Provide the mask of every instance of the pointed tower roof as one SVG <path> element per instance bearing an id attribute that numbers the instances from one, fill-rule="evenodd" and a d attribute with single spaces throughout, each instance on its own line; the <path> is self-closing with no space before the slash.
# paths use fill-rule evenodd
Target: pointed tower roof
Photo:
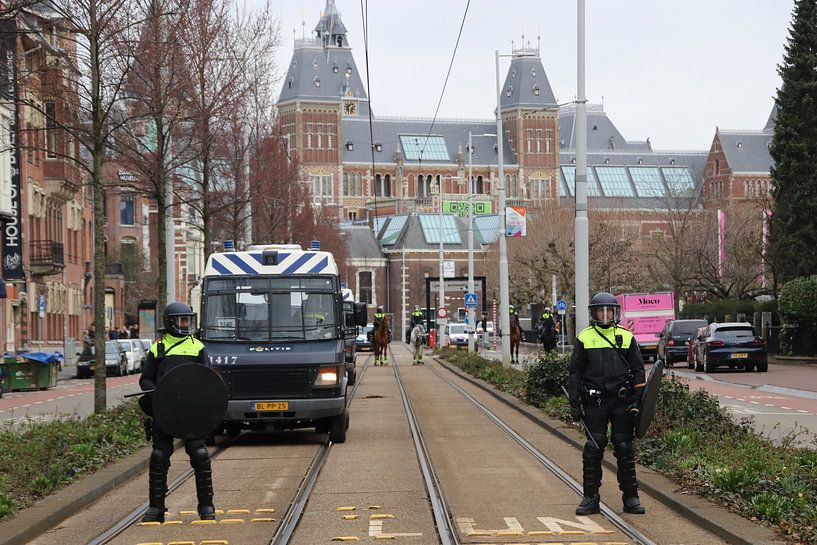
<path id="1" fill-rule="evenodd" d="M 337 10 L 334 0 L 327 0 L 326 4 L 326 8 L 314 30 L 318 38 L 324 39 L 324 41 L 339 47 L 345 46 L 349 47 L 346 37 L 347 30 L 341 19 L 340 14 Z"/>
<path id="2" fill-rule="evenodd" d="M 518 48 L 512 47 L 513 57 L 503 86 L 501 90 L 500 104 L 502 109 L 517 108 L 536 108 L 555 107 L 557 103 L 539 56 L 539 46 L 533 47 L 529 43 Z"/>
<path id="3" fill-rule="evenodd" d="M 359 101 L 358 114 L 363 115 L 368 113 L 367 95 L 346 37 L 346 29 L 335 6 L 334 0 L 327 0 L 326 8 L 315 28 L 315 36 L 311 38 L 296 39 L 293 53 L 278 101 L 280 103 L 296 99 L 307 100 L 337 100 L 346 99 Z"/>
<path id="4" fill-rule="evenodd" d="M 778 111 L 778 107 L 776 102 L 775 102 L 766 124 L 762 131 L 767 132 L 773 132 L 775 127 Z"/>

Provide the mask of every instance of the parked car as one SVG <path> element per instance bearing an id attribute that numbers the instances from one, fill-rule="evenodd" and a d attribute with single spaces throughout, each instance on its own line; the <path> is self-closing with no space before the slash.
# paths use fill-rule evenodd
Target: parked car
<path id="1" fill-rule="evenodd" d="M 142 345 L 146 355 L 147 355 L 148 352 L 154 341 L 154 340 L 150 339 L 143 338 L 139 339 L 138 339 Z"/>
<path id="2" fill-rule="evenodd" d="M 768 370 L 767 352 L 764 340 L 757 336 L 753 326 L 747 322 L 711 323 L 702 336 L 697 340 L 695 371 L 711 372 L 718 367 L 727 366 L 731 369 L 742 368 L 747 371 L 755 370 L 763 372 Z"/>
<path id="3" fill-rule="evenodd" d="M 665 362 L 666 367 L 673 367 L 674 362 L 679 362 L 687 359 L 687 344 L 696 334 L 698 329 L 707 325 L 707 321 L 702 319 L 689 319 L 685 320 L 668 320 L 662 332 L 658 334 L 657 357 Z"/>
<path id="4" fill-rule="evenodd" d="M 94 375 L 95 357 L 95 346 L 87 344 L 77 358 L 77 365 L 76 378 L 81 379 L 89 378 Z"/>
<path id="5" fill-rule="evenodd" d="M 699 341 L 697 340 L 704 336 L 708 326 L 703 326 L 698 329 L 695 335 L 691 338 L 687 344 L 687 367 L 692 370 L 695 366 L 697 345 Z"/>
<path id="6" fill-rule="evenodd" d="M 143 344 L 140 339 L 130 339 L 131 344 L 133 345 L 134 349 L 138 356 L 137 369 L 140 373 L 144 366 L 147 354 L 147 350 L 144 348 Z"/>
<path id="7" fill-rule="evenodd" d="M 458 349 L 463 348 L 468 349 L 468 336 L 465 323 L 452 323 L 445 326 L 444 334 L 445 334 L 447 345 Z M 478 343 L 475 343 L 475 349 L 478 349 Z"/>
<path id="8" fill-rule="evenodd" d="M 122 376 L 127 374 L 128 370 L 128 357 L 125 348 L 116 340 L 106 341 L 105 348 L 106 371 L 106 375 Z"/>
<path id="9" fill-rule="evenodd" d="M 364 327 L 360 328 L 357 336 L 355 342 L 356 351 L 372 351 L 373 347 L 368 337 L 368 332 L 373 331 L 373 324 L 368 324 Z"/>
<path id="10" fill-rule="evenodd" d="M 125 350 L 127 358 L 127 374 L 134 374 L 137 370 L 137 366 L 140 366 L 139 356 L 135 348 L 136 340 L 126 339 L 119 339 L 115 341 Z"/>

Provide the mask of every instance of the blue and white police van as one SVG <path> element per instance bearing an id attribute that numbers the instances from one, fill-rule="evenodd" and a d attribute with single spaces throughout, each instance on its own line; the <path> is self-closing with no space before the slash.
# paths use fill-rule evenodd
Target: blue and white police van
<path id="1" fill-rule="evenodd" d="M 337 266 L 331 252 L 303 249 L 296 245 L 254 245 L 247 250 L 213 253 L 208 259 L 200 287 L 195 288 L 192 300 L 199 313 L 200 339 L 205 344 L 210 361 L 225 383 L 228 394 L 228 407 L 223 431 L 232 434 L 244 429 L 267 431 L 313 427 L 319 432 L 329 432 L 332 442 L 345 441 L 349 418 L 346 406 L 347 369 L 345 359 L 345 340 L 348 322 L 365 325 L 367 316 L 365 304 L 353 303 L 353 315 L 344 312 L 343 297 Z"/>

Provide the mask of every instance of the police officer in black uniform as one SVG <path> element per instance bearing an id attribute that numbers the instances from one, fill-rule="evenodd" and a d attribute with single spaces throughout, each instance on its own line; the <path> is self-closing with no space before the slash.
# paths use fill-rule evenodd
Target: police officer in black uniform
<path id="1" fill-rule="evenodd" d="M 546 352 L 548 351 L 555 350 L 556 346 L 556 337 L 555 332 L 556 328 L 556 324 L 550 309 L 550 307 L 545 307 L 542 313 L 540 328 L 541 326 L 540 335 L 540 339 L 543 344 L 543 347 Z"/>
<path id="2" fill-rule="evenodd" d="M 576 510 L 577 516 L 599 513 L 602 460 L 607 440 L 608 423 L 611 423 L 611 437 L 618 468 L 617 474 L 619 486 L 623 494 L 624 512 L 636 514 L 646 513 L 638 497 L 633 444 L 634 416 L 639 412 L 645 384 L 645 372 L 639 348 L 631 332 L 619 327 L 620 307 L 614 296 L 607 292 L 599 292 L 593 296 L 589 305 L 591 326 L 580 332 L 577 336 L 569 369 L 568 390 L 572 416 L 575 421 L 584 420 L 589 436 L 583 451 L 583 498 Z"/>
<path id="3" fill-rule="evenodd" d="M 177 366 L 194 363 L 210 366 L 203 343 L 192 336 L 194 331 L 193 319 L 194 315 L 190 306 L 180 302 L 168 304 L 164 312 L 164 324 L 163 337 L 154 343 L 149 349 L 139 383 L 142 390 L 153 390 L 161 378 L 171 369 Z M 145 522 L 164 522 L 167 477 L 173 446 L 173 437 L 153 423 L 152 432 L 152 449 L 149 465 L 149 508 L 141 521 Z M 214 520 L 213 489 L 210 459 L 204 438 L 185 440 L 185 449 L 190 458 L 190 463 L 195 472 L 199 516 L 203 520 Z M 150 394 L 146 394 L 144 408 L 150 408 Z"/>

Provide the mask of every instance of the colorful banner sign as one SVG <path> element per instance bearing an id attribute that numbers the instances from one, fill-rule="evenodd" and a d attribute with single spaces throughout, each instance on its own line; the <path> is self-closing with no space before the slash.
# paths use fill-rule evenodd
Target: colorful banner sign
<path id="1" fill-rule="evenodd" d="M 448 214 L 455 214 L 461 217 L 464 217 L 468 215 L 468 201 L 443 201 L 443 213 Z M 473 215 L 488 215 L 493 213 L 491 201 L 472 201 L 471 203 L 473 211 Z"/>
<path id="2" fill-rule="evenodd" d="M 526 207 L 506 207 L 506 237 L 522 237 L 526 236 Z"/>
<path id="3" fill-rule="evenodd" d="M 12 111 L 9 123 L 9 136 L 11 184 L 11 201 L 12 219 L 4 221 L 2 233 L 3 279 L 25 279 L 23 268 L 23 243 L 21 223 L 21 200 L 20 155 L 18 136 L 19 121 L 18 102 L 18 90 L 16 78 L 16 21 L 12 18 L 0 20 L 0 93 Z"/>

